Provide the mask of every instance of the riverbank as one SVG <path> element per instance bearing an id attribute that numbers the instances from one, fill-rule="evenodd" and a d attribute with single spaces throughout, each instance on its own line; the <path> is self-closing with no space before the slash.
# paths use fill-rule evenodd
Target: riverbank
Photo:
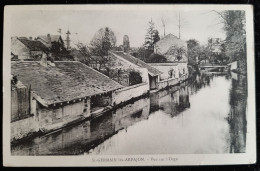
<path id="1" fill-rule="evenodd" d="M 22 142 L 27 141 L 34 138 L 38 136 L 42 136 L 50 133 L 55 132 L 64 128 L 79 124 L 79 123 L 99 117 L 113 110 L 115 110 L 119 108 L 123 108 L 125 106 L 129 104 L 132 104 L 140 99 L 146 98 L 150 96 L 151 91 L 143 91 L 143 87 L 146 87 L 146 84 L 139 84 L 141 85 L 136 85 L 119 90 L 117 92 L 113 93 L 113 97 L 112 104 L 114 105 L 107 106 L 98 110 L 92 112 L 88 115 L 82 114 L 60 123 L 52 124 L 46 127 L 33 130 L 29 131 L 25 134 L 16 137 L 22 137 L 20 138 L 14 138 L 11 140 L 11 144 L 16 144 Z M 163 90 L 168 89 L 173 86 L 177 86 L 189 79 L 188 75 L 184 75 L 180 78 L 178 78 L 176 82 L 171 82 L 171 80 L 169 80 L 163 81 L 167 84 L 166 85 L 165 87 L 160 87 L 155 91 L 152 93 Z M 36 119 L 32 115 L 32 120 Z M 130 92 L 135 91 L 132 93 Z"/>
<path id="2" fill-rule="evenodd" d="M 229 151 L 241 152 L 245 151 L 243 138 L 245 125 L 239 123 L 245 123 L 244 118 L 246 108 L 243 99 L 235 99 L 236 103 L 229 103 L 230 97 L 236 97 L 238 90 L 242 85 L 238 84 L 230 76 L 214 75 L 202 73 L 202 74 L 171 88 L 153 93 L 148 96 L 124 105 L 118 108 L 92 119 L 86 120 L 59 130 L 43 135 L 37 137 L 12 146 L 12 155 L 77 155 L 100 154 L 155 154 L 159 152 L 164 153 L 170 152 L 174 154 L 185 153 L 196 153 L 194 152 L 207 153 L 217 151 L 220 153 L 229 153 Z M 233 146 L 234 141 L 242 145 Z M 204 139 L 199 138 L 203 132 Z M 201 148 L 202 140 L 205 145 Z M 212 134 L 215 138 L 212 142 Z M 231 110 L 233 115 L 229 116 Z M 191 139 L 193 146 L 190 146 Z M 149 148 L 154 146 L 158 148 Z M 201 104 L 207 104 L 206 106 Z"/>

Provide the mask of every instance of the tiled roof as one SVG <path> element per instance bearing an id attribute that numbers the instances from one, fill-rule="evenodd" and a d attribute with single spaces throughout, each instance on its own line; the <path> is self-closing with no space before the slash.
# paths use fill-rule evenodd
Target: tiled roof
<path id="1" fill-rule="evenodd" d="M 51 42 L 58 42 L 61 36 L 59 35 L 50 35 L 51 39 Z M 48 42 L 48 38 L 47 35 L 42 35 L 37 37 L 45 41 L 46 42 Z"/>
<path id="2" fill-rule="evenodd" d="M 152 75 L 158 75 L 162 74 L 162 72 L 151 66 L 143 61 L 139 59 L 134 57 L 134 56 L 128 54 L 120 51 L 111 51 L 111 53 L 117 55 L 130 62 L 142 68 L 147 68 L 149 73 Z"/>
<path id="3" fill-rule="evenodd" d="M 31 40 L 23 38 L 19 38 L 17 39 L 21 42 L 28 48 L 32 51 L 47 51 L 47 47 L 42 43 L 39 41 Z"/>
<path id="4" fill-rule="evenodd" d="M 62 62 L 55 62 L 55 66 L 50 66 L 46 67 L 42 66 L 39 62 L 33 61 L 28 61 L 24 62 L 11 62 L 11 71 L 12 75 L 17 75 L 17 79 L 27 86 L 31 85 L 31 89 L 39 96 L 49 105 L 50 104 L 62 102 L 99 94 L 118 89 L 123 87 L 123 86 L 104 75 L 81 63 L 76 61 Z"/>

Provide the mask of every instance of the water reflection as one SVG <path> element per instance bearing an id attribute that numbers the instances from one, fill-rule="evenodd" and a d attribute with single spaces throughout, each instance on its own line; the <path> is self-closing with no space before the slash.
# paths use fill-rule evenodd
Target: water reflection
<path id="1" fill-rule="evenodd" d="M 228 118 L 228 120 L 230 128 L 230 140 L 231 138 L 230 147 L 230 153 L 237 153 L 246 152 L 246 142 L 247 122 L 246 118 L 247 110 L 247 80 L 245 76 L 236 74 L 237 73 L 232 73 L 232 87 L 230 90 L 230 112 Z"/>
<path id="2" fill-rule="evenodd" d="M 34 139 L 25 143 L 14 146 L 11 149 L 13 155 L 74 155 L 107 154 L 170 154 L 216 153 L 232 153 L 245 152 L 246 142 L 246 112 L 247 98 L 246 77 L 235 75 L 230 75 L 218 76 L 211 74 L 201 74 L 178 86 L 166 90 L 151 94 L 149 98 L 142 99 L 90 121 L 86 121 L 76 126 L 64 129 L 54 133 L 40 137 Z"/>

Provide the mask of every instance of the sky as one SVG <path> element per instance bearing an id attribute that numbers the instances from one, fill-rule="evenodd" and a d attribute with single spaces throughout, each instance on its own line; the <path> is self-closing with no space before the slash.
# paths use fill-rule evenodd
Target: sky
<path id="1" fill-rule="evenodd" d="M 115 33 L 117 40 L 117 45 L 121 45 L 123 41 L 123 36 L 128 34 L 130 41 L 130 47 L 137 47 L 142 46 L 148 27 L 148 23 L 151 19 L 155 22 L 155 27 L 159 32 L 159 34 L 163 36 L 163 28 L 161 19 L 164 18 L 166 25 L 166 35 L 172 33 L 178 37 L 177 16 L 180 11 L 181 21 L 185 21 L 182 29 L 181 30 L 181 40 L 197 39 L 202 44 L 207 43 L 208 38 L 225 38 L 225 34 L 222 28 L 223 26 L 220 22 L 220 20 L 216 13 L 204 10 L 199 10 L 191 11 L 187 10 L 183 11 L 163 10 L 83 10 L 79 11 L 73 10 L 66 11 L 58 10 L 46 11 L 48 10 L 30 10 L 21 12 L 20 11 L 12 13 L 11 25 L 11 36 L 36 37 L 40 35 L 55 34 L 60 34 L 57 32 L 60 27 L 62 31 L 63 36 L 69 28 L 71 35 L 72 43 L 80 42 L 89 44 L 96 31 L 103 27 L 110 27 Z"/>

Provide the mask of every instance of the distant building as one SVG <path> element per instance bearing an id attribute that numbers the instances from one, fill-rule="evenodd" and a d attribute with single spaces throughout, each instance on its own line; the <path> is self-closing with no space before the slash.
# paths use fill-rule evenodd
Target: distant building
<path id="1" fill-rule="evenodd" d="M 55 44 L 57 44 L 61 46 L 61 47 L 65 47 L 64 41 L 63 40 L 61 36 L 62 35 L 53 35 L 47 34 L 46 36 L 44 35 L 39 36 L 35 39 L 43 43 L 46 47 L 50 48 Z"/>
<path id="2" fill-rule="evenodd" d="M 42 54 L 47 52 L 48 50 L 44 44 L 39 41 L 35 40 L 32 40 L 32 38 L 18 37 L 12 37 L 11 40 L 11 51 L 12 59 L 16 60 L 20 60 L 33 59 L 31 60 L 40 59 L 42 55 Z"/>
<path id="3" fill-rule="evenodd" d="M 168 62 L 177 62 L 175 61 L 182 62 L 186 62 L 188 61 L 186 53 L 187 53 L 187 43 L 183 40 L 180 39 L 172 34 L 168 34 L 157 42 L 156 43 L 154 49 L 154 53 L 165 56 L 166 57 Z"/>
<path id="4" fill-rule="evenodd" d="M 157 54 L 162 55 L 166 57 L 167 61 L 163 63 L 149 63 L 151 66 L 161 71 L 164 74 L 161 74 L 161 80 L 174 79 L 178 79 L 185 75 L 188 75 L 188 68 L 187 63 L 188 65 L 187 50 L 187 44 L 185 41 L 180 39 L 172 34 L 168 34 L 155 44 L 155 48 L 154 52 Z"/>
<path id="5" fill-rule="evenodd" d="M 52 63 L 42 59 L 40 62 L 36 61 L 13 61 L 11 64 L 11 73 L 21 85 L 20 88 L 24 91 L 16 91 L 12 96 L 12 118 L 15 118 L 12 123 L 12 135 L 13 139 L 18 139 L 24 136 L 32 130 L 36 130 L 47 131 L 59 128 L 73 121 L 90 116 L 90 113 L 112 104 L 112 92 L 124 87 L 123 86 L 91 68 L 77 61 L 57 62 Z M 23 117 L 19 119 L 18 115 L 26 115 L 26 118 Z M 25 109 L 20 109 L 19 106 L 28 107 Z"/>

